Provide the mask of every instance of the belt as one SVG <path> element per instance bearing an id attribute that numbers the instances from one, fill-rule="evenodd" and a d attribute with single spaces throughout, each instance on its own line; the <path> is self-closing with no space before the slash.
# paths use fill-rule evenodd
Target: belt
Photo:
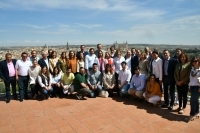
<path id="1" fill-rule="evenodd" d="M 11 76 L 13 77 L 8 77 L 10 78 L 14 78 L 16 76 Z"/>
<path id="2" fill-rule="evenodd" d="M 24 76 L 18 75 L 20 77 L 27 77 L 29 75 Z"/>

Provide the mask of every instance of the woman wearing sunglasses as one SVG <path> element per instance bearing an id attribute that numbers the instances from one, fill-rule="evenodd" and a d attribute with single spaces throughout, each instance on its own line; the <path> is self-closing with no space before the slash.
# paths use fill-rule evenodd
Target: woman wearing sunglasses
<path id="1" fill-rule="evenodd" d="M 190 115 L 188 119 L 188 122 L 194 120 L 194 118 L 199 118 L 199 104 L 200 88 L 200 84 L 199 80 L 200 76 L 200 62 L 199 58 L 195 57 L 193 57 L 191 61 L 191 64 L 192 68 L 190 74 L 189 91 L 191 92 L 190 107 L 191 107 L 190 110 Z"/>

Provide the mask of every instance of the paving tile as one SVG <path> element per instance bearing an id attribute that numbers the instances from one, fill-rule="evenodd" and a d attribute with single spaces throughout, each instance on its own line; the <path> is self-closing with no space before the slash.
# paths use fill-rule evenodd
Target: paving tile
<path id="1" fill-rule="evenodd" d="M 180 115 L 175 112 L 164 109 L 157 107 L 155 108 L 144 103 L 139 103 L 131 98 L 127 99 L 122 99 L 118 97 L 112 98 L 98 98 L 92 99 L 88 98 L 88 100 L 82 101 L 72 99 L 62 98 L 64 99 L 51 98 L 48 100 L 41 101 L 33 100 L 25 100 L 22 104 L 18 101 L 12 100 L 10 104 L 6 104 L 5 102 L 0 102 L 1 111 L 0 114 L 0 133 L 3 131 L 7 133 L 12 132 L 20 133 L 35 132 L 60 132 L 64 133 L 67 132 L 76 133 L 78 132 L 83 133 L 87 132 L 92 133 L 119 133 L 123 132 L 128 133 L 142 133 L 149 132 L 147 133 L 159 132 L 163 133 L 176 132 L 184 132 L 191 133 L 200 132 L 199 126 L 200 124 L 200 120 L 196 119 L 188 123 L 183 120 L 188 116 L 190 110 L 190 106 L 187 106 L 185 114 Z"/>
<path id="2" fill-rule="evenodd" d="M 74 130 L 71 126 L 64 126 L 60 128 L 59 127 L 59 131 L 62 133 L 66 133 L 71 131 L 75 131 Z"/>

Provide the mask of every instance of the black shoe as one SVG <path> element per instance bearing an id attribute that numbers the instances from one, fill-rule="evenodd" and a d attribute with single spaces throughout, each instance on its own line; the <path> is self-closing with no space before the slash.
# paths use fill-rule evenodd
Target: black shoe
<path id="1" fill-rule="evenodd" d="M 172 110 L 173 108 L 173 106 L 169 106 L 168 109 L 168 110 Z"/>
<path id="2" fill-rule="evenodd" d="M 143 101 L 143 99 L 139 99 L 139 101 L 137 102 L 142 103 Z"/>
<path id="3" fill-rule="evenodd" d="M 18 100 L 18 97 L 17 96 L 13 96 L 14 101 L 15 100 Z"/>
<path id="4" fill-rule="evenodd" d="M 167 103 L 164 104 L 160 107 L 164 108 L 168 108 L 169 104 L 165 104 Z"/>
<path id="5" fill-rule="evenodd" d="M 81 96 L 80 99 L 81 100 L 87 100 L 87 99 Z"/>
<path id="6" fill-rule="evenodd" d="M 10 101 L 10 99 L 8 99 L 7 98 L 6 103 L 9 103 Z"/>
<path id="7" fill-rule="evenodd" d="M 25 96 L 24 99 L 27 100 L 32 99 L 28 96 Z"/>
<path id="8" fill-rule="evenodd" d="M 139 98 L 137 97 L 135 98 L 133 99 L 135 100 L 139 100 Z"/>
<path id="9" fill-rule="evenodd" d="M 50 97 L 47 93 L 46 98 L 47 99 Z"/>
<path id="10" fill-rule="evenodd" d="M 58 98 L 59 98 L 59 95 L 56 94 L 55 97 Z"/>
<path id="11" fill-rule="evenodd" d="M 23 102 L 23 100 L 24 99 L 20 98 L 20 102 Z"/>

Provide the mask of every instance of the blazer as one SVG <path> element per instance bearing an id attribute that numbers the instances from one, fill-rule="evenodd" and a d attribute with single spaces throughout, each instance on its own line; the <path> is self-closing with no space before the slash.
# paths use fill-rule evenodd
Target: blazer
<path id="1" fill-rule="evenodd" d="M 132 56 L 131 59 L 131 71 L 132 75 L 136 74 L 134 72 L 134 68 L 138 66 L 139 66 L 139 60 L 138 56 Z"/>
<path id="2" fill-rule="evenodd" d="M 0 62 L 0 78 L 1 78 L 5 81 L 7 81 L 9 78 L 9 73 L 6 60 L 4 60 Z M 17 60 L 16 59 L 12 59 L 12 63 L 13 63 L 15 69 L 16 62 Z"/>
<path id="3" fill-rule="evenodd" d="M 79 51 L 76 53 L 76 57 L 79 58 L 79 55 L 81 51 Z M 86 51 L 85 50 L 83 54 L 84 56 L 84 57 L 89 53 Z"/>
<path id="4" fill-rule="evenodd" d="M 187 62 L 189 63 L 185 63 L 183 66 L 181 63 L 177 63 L 174 74 L 175 81 L 183 81 L 182 85 L 183 84 L 188 84 L 189 83 L 189 79 L 191 68 L 190 62 Z M 180 78 L 179 75 L 179 70 L 180 72 Z M 181 69 L 181 70 L 178 69 L 182 68 Z"/>
<path id="5" fill-rule="evenodd" d="M 38 62 L 38 63 L 42 69 L 45 65 L 47 68 L 48 68 L 46 63 L 42 57 Z M 49 63 L 49 59 L 48 57 L 48 61 Z"/>
<path id="6" fill-rule="evenodd" d="M 174 77 L 174 73 L 177 62 L 178 61 L 174 58 L 170 57 L 168 66 L 167 71 L 168 75 L 170 78 L 170 80 L 174 82 L 175 81 Z M 163 61 L 163 78 L 165 74 L 164 71 L 165 71 L 164 66 L 166 60 L 164 58 Z"/>

